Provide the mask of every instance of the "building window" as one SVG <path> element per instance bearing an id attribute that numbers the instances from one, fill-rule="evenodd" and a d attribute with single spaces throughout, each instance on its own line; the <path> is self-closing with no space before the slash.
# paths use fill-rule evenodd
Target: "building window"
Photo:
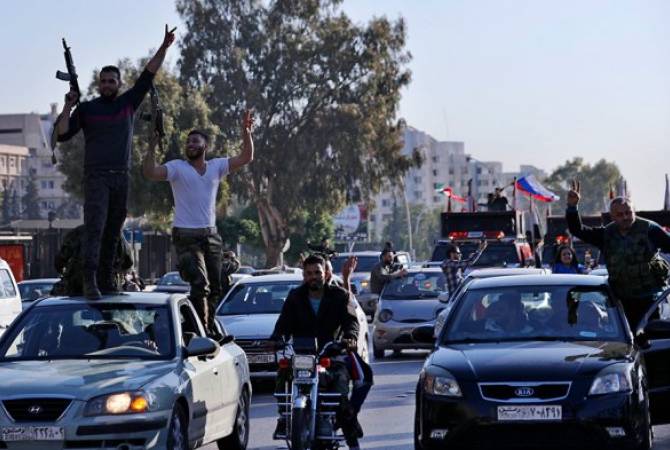
<path id="1" fill-rule="evenodd" d="M 420 178 L 422 177 L 417 176 L 413 177 L 413 179 L 414 183 L 418 184 L 421 183 L 422 179 Z"/>
<path id="2" fill-rule="evenodd" d="M 41 188 L 43 189 L 47 189 L 47 182 L 46 180 L 42 180 L 41 183 Z"/>
<path id="3" fill-rule="evenodd" d="M 453 168 L 449 168 L 448 173 L 450 175 L 454 175 L 454 170 Z"/>
<path id="4" fill-rule="evenodd" d="M 414 196 L 416 199 L 420 199 L 422 196 L 422 191 L 414 191 Z"/>
<path id="5" fill-rule="evenodd" d="M 48 188 L 50 189 L 54 189 L 55 185 L 54 181 L 53 180 L 49 180 L 48 183 Z"/>
<path id="6" fill-rule="evenodd" d="M 435 170 L 432 171 L 433 175 L 434 176 L 438 176 L 438 172 L 439 174 L 438 170 L 433 169 Z"/>
<path id="7" fill-rule="evenodd" d="M 390 222 L 392 218 L 392 214 L 384 214 L 382 217 L 382 221 L 386 223 Z"/>
<path id="8" fill-rule="evenodd" d="M 482 173 L 482 169 L 481 167 L 477 167 L 476 172 L 479 175 L 483 174 Z"/>
<path id="9" fill-rule="evenodd" d="M 390 205 L 390 200 L 388 199 L 383 199 L 382 202 L 381 201 L 383 207 L 389 207 Z"/>
<path id="10" fill-rule="evenodd" d="M 433 196 L 433 202 L 436 203 L 441 202 L 441 200 L 440 196 Z"/>
<path id="11" fill-rule="evenodd" d="M 14 168 L 15 166 L 15 161 L 13 157 L 10 157 L 9 160 L 9 166 L 10 168 Z"/>
<path id="12" fill-rule="evenodd" d="M 435 163 L 439 162 L 439 157 L 437 156 L 433 156 L 432 158 L 432 162 Z"/>
<path id="13" fill-rule="evenodd" d="M 29 156 L 32 157 L 36 156 L 37 152 L 37 149 L 35 148 L 29 148 Z"/>
<path id="14" fill-rule="evenodd" d="M 1 158 L 0 159 L 0 166 L 4 168 L 6 164 L 5 162 L 5 158 L 3 157 Z"/>

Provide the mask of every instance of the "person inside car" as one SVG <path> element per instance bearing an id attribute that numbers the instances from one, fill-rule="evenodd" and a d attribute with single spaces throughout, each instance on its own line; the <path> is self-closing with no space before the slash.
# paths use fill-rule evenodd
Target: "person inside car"
<path id="1" fill-rule="evenodd" d="M 509 292 L 502 294 L 496 302 L 488 306 L 485 317 L 484 330 L 488 332 L 510 335 L 528 334 L 534 330 L 529 321 L 519 295 L 513 292 Z"/>

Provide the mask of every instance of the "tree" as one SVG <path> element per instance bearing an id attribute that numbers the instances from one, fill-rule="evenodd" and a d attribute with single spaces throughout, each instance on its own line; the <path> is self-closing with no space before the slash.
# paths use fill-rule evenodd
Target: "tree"
<path id="1" fill-rule="evenodd" d="M 30 219 L 40 219 L 41 217 L 39 203 L 39 194 L 36 181 L 35 169 L 30 169 L 25 192 L 22 198 L 22 202 L 24 206 L 23 217 Z"/>
<path id="2" fill-rule="evenodd" d="M 426 260 L 431 257 L 435 240 L 440 239 L 440 214 L 443 208 L 429 209 L 420 204 L 410 204 L 410 215 L 412 222 L 413 247 L 416 256 L 416 260 Z M 407 223 L 407 217 L 404 204 L 399 200 L 394 205 L 392 211 L 391 219 L 386 225 L 383 232 L 382 241 L 389 241 L 393 243 L 395 249 L 400 250 L 409 250 L 408 228 Z"/>
<path id="3" fill-rule="evenodd" d="M 600 214 L 603 210 L 611 186 L 616 186 L 622 176 L 617 164 L 601 159 L 593 165 L 584 162 L 584 158 L 576 157 L 555 169 L 545 181 L 546 185 L 560 196 L 562 200 L 566 199 L 571 180 L 580 180 L 582 187 L 582 198 L 580 202 L 580 211 L 586 215 Z"/>
<path id="4" fill-rule="evenodd" d="M 401 89 L 409 84 L 410 74 L 406 67 L 411 55 L 405 50 L 405 25 L 402 19 L 392 22 L 385 18 L 376 18 L 366 25 L 355 25 L 339 8 L 340 0 L 272 0 L 268 2 L 225 0 L 177 0 L 177 9 L 186 25 L 180 62 L 181 77 L 187 84 L 205 91 L 215 123 L 223 124 L 220 141 L 229 147 L 240 140 L 238 124 L 245 108 L 253 107 L 257 118 L 255 134 L 256 158 L 241 175 L 231 178 L 231 190 L 244 201 L 251 201 L 256 208 L 269 266 L 277 265 L 282 246 L 291 234 L 302 231 L 293 219 L 306 213 L 310 216 L 332 215 L 344 205 L 350 188 L 357 185 L 366 201 L 379 190 L 383 182 L 405 173 L 414 161 L 401 155 L 401 121 L 396 120 Z"/>
<path id="5" fill-rule="evenodd" d="M 155 78 L 154 83 L 158 91 L 164 113 L 166 134 L 164 151 L 157 150 L 156 161 L 163 162 L 181 157 L 183 143 L 189 130 L 193 128 L 202 129 L 214 137 L 218 132 L 218 128 L 209 121 L 210 111 L 201 93 L 197 90 L 182 86 L 177 77 L 166 69 L 162 69 Z M 131 159 L 129 210 L 130 216 L 141 216 L 146 214 L 151 221 L 163 228 L 169 226 L 173 205 L 172 193 L 168 182 L 153 182 L 145 179 L 141 172 L 142 160 L 153 132 L 151 124 L 141 119 L 141 115 L 150 112 L 149 96 L 147 95 L 135 119 L 135 129 Z M 81 132 L 70 141 L 60 145 L 61 157 L 59 161 L 59 170 L 66 175 L 67 179 L 63 186 L 66 191 L 78 199 L 83 199 L 82 185 L 83 175 L 84 140 Z M 117 63 L 121 70 L 124 86 L 129 87 L 133 85 L 146 63 L 146 58 L 133 64 L 128 58 Z M 96 90 L 98 70 L 95 70 L 88 91 L 87 98 L 91 98 Z M 222 183 L 219 206 L 223 207 L 228 199 L 226 183 Z M 209 157 L 221 156 L 215 148 L 208 152 Z"/>
<path id="6" fill-rule="evenodd" d="M 260 234 L 259 226 L 255 221 L 247 219 L 234 217 L 226 217 L 217 221 L 217 225 L 219 233 L 222 236 L 224 249 L 235 249 L 237 244 L 241 244 L 254 241 L 258 239 Z"/>

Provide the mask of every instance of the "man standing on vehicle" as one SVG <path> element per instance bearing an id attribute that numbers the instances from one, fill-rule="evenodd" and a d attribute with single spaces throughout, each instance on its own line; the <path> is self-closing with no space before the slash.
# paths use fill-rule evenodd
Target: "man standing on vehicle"
<path id="1" fill-rule="evenodd" d="M 445 275 L 446 282 L 449 295 L 453 295 L 457 288 L 464 278 L 464 272 L 469 266 L 474 264 L 479 258 L 487 247 L 487 241 L 482 240 L 477 251 L 471 254 L 467 259 L 463 260 L 460 248 L 455 244 L 450 244 L 447 248 L 447 257 L 441 265 L 442 270 Z"/>
<path id="2" fill-rule="evenodd" d="M 394 259 L 395 255 L 391 243 L 387 242 L 380 255 L 380 261 L 371 269 L 370 286 L 371 293 L 380 295 L 385 285 L 393 279 L 402 277 L 407 275 L 408 272 L 406 268 L 397 269 L 394 265 Z"/>
<path id="3" fill-rule="evenodd" d="M 72 109 L 79 99 L 76 92 L 72 90 L 66 95 L 65 105 L 57 123 L 58 142 L 67 141 L 83 129 L 85 139 L 84 176 L 84 242 L 82 248 L 83 270 L 83 294 L 89 299 L 101 299 L 101 293 L 115 293 L 119 291 L 113 280 L 112 265 L 114 251 L 126 217 L 133 130 L 135 115 L 166 55 L 167 50 L 175 40 L 174 29 L 169 31 L 166 25 L 163 43 L 147 65 L 133 87 L 120 95 L 121 75 L 117 66 L 104 66 L 99 73 L 99 87 L 100 97 L 81 103 L 72 114 Z"/>
<path id="4" fill-rule="evenodd" d="M 636 327 L 649 309 L 658 294 L 666 284 L 670 270 L 670 266 L 659 254 L 659 249 L 663 252 L 670 252 L 670 236 L 658 224 L 636 216 L 634 206 L 630 199 L 623 197 L 614 198 L 610 204 L 611 223 L 603 227 L 588 227 L 583 225 L 577 209 L 580 198 L 580 182 L 573 181 L 567 199 L 566 217 L 570 233 L 574 236 L 600 249 L 604 257 L 608 272 L 610 286 L 622 304 L 630 325 L 634 332 Z"/>
<path id="5" fill-rule="evenodd" d="M 215 309 L 221 298 L 221 278 L 222 240 L 215 225 L 215 202 L 221 179 L 228 174 L 238 170 L 253 160 L 254 146 L 251 132 L 254 121 L 251 111 L 246 110 L 242 122 L 242 133 L 243 141 L 241 153 L 233 157 L 205 159 L 210 137 L 204 132 L 197 129 L 189 132 L 186 143 L 186 159 L 172 160 L 163 165 L 157 166 L 153 157 L 158 137 L 154 137 L 143 162 L 143 173 L 146 178 L 155 181 L 169 181 L 171 186 L 175 203 L 175 212 L 172 231 L 172 238 L 178 257 L 177 265 L 182 278 L 192 286 L 189 297 L 208 333 L 216 338 L 219 334 L 214 322 Z"/>
<path id="6" fill-rule="evenodd" d="M 302 285 L 291 291 L 285 301 L 271 338 L 276 341 L 285 340 L 292 338 L 316 338 L 319 350 L 330 342 L 341 338 L 351 350 L 356 351 L 359 329 L 357 318 L 348 311 L 349 293 L 343 289 L 325 281 L 325 260 L 321 257 L 314 254 L 304 260 Z M 345 366 L 332 373 L 334 381 L 332 389 L 342 394 L 341 409 L 338 415 L 348 446 L 352 449 L 358 449 L 358 436 L 355 426 L 355 417 L 348 402 L 349 388 L 349 377 Z M 277 385 L 280 389 L 291 376 L 290 372 L 280 369 L 277 376 Z M 276 435 L 285 433 L 287 420 L 282 416 L 278 421 Z"/>

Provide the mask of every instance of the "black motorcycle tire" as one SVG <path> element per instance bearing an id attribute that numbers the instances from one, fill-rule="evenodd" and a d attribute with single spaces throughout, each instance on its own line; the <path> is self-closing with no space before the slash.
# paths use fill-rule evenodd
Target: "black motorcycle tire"
<path id="1" fill-rule="evenodd" d="M 291 424 L 291 450 L 306 450 L 311 448 L 311 441 L 312 436 L 310 435 L 311 415 L 311 409 L 308 404 L 305 408 L 293 408 Z"/>

